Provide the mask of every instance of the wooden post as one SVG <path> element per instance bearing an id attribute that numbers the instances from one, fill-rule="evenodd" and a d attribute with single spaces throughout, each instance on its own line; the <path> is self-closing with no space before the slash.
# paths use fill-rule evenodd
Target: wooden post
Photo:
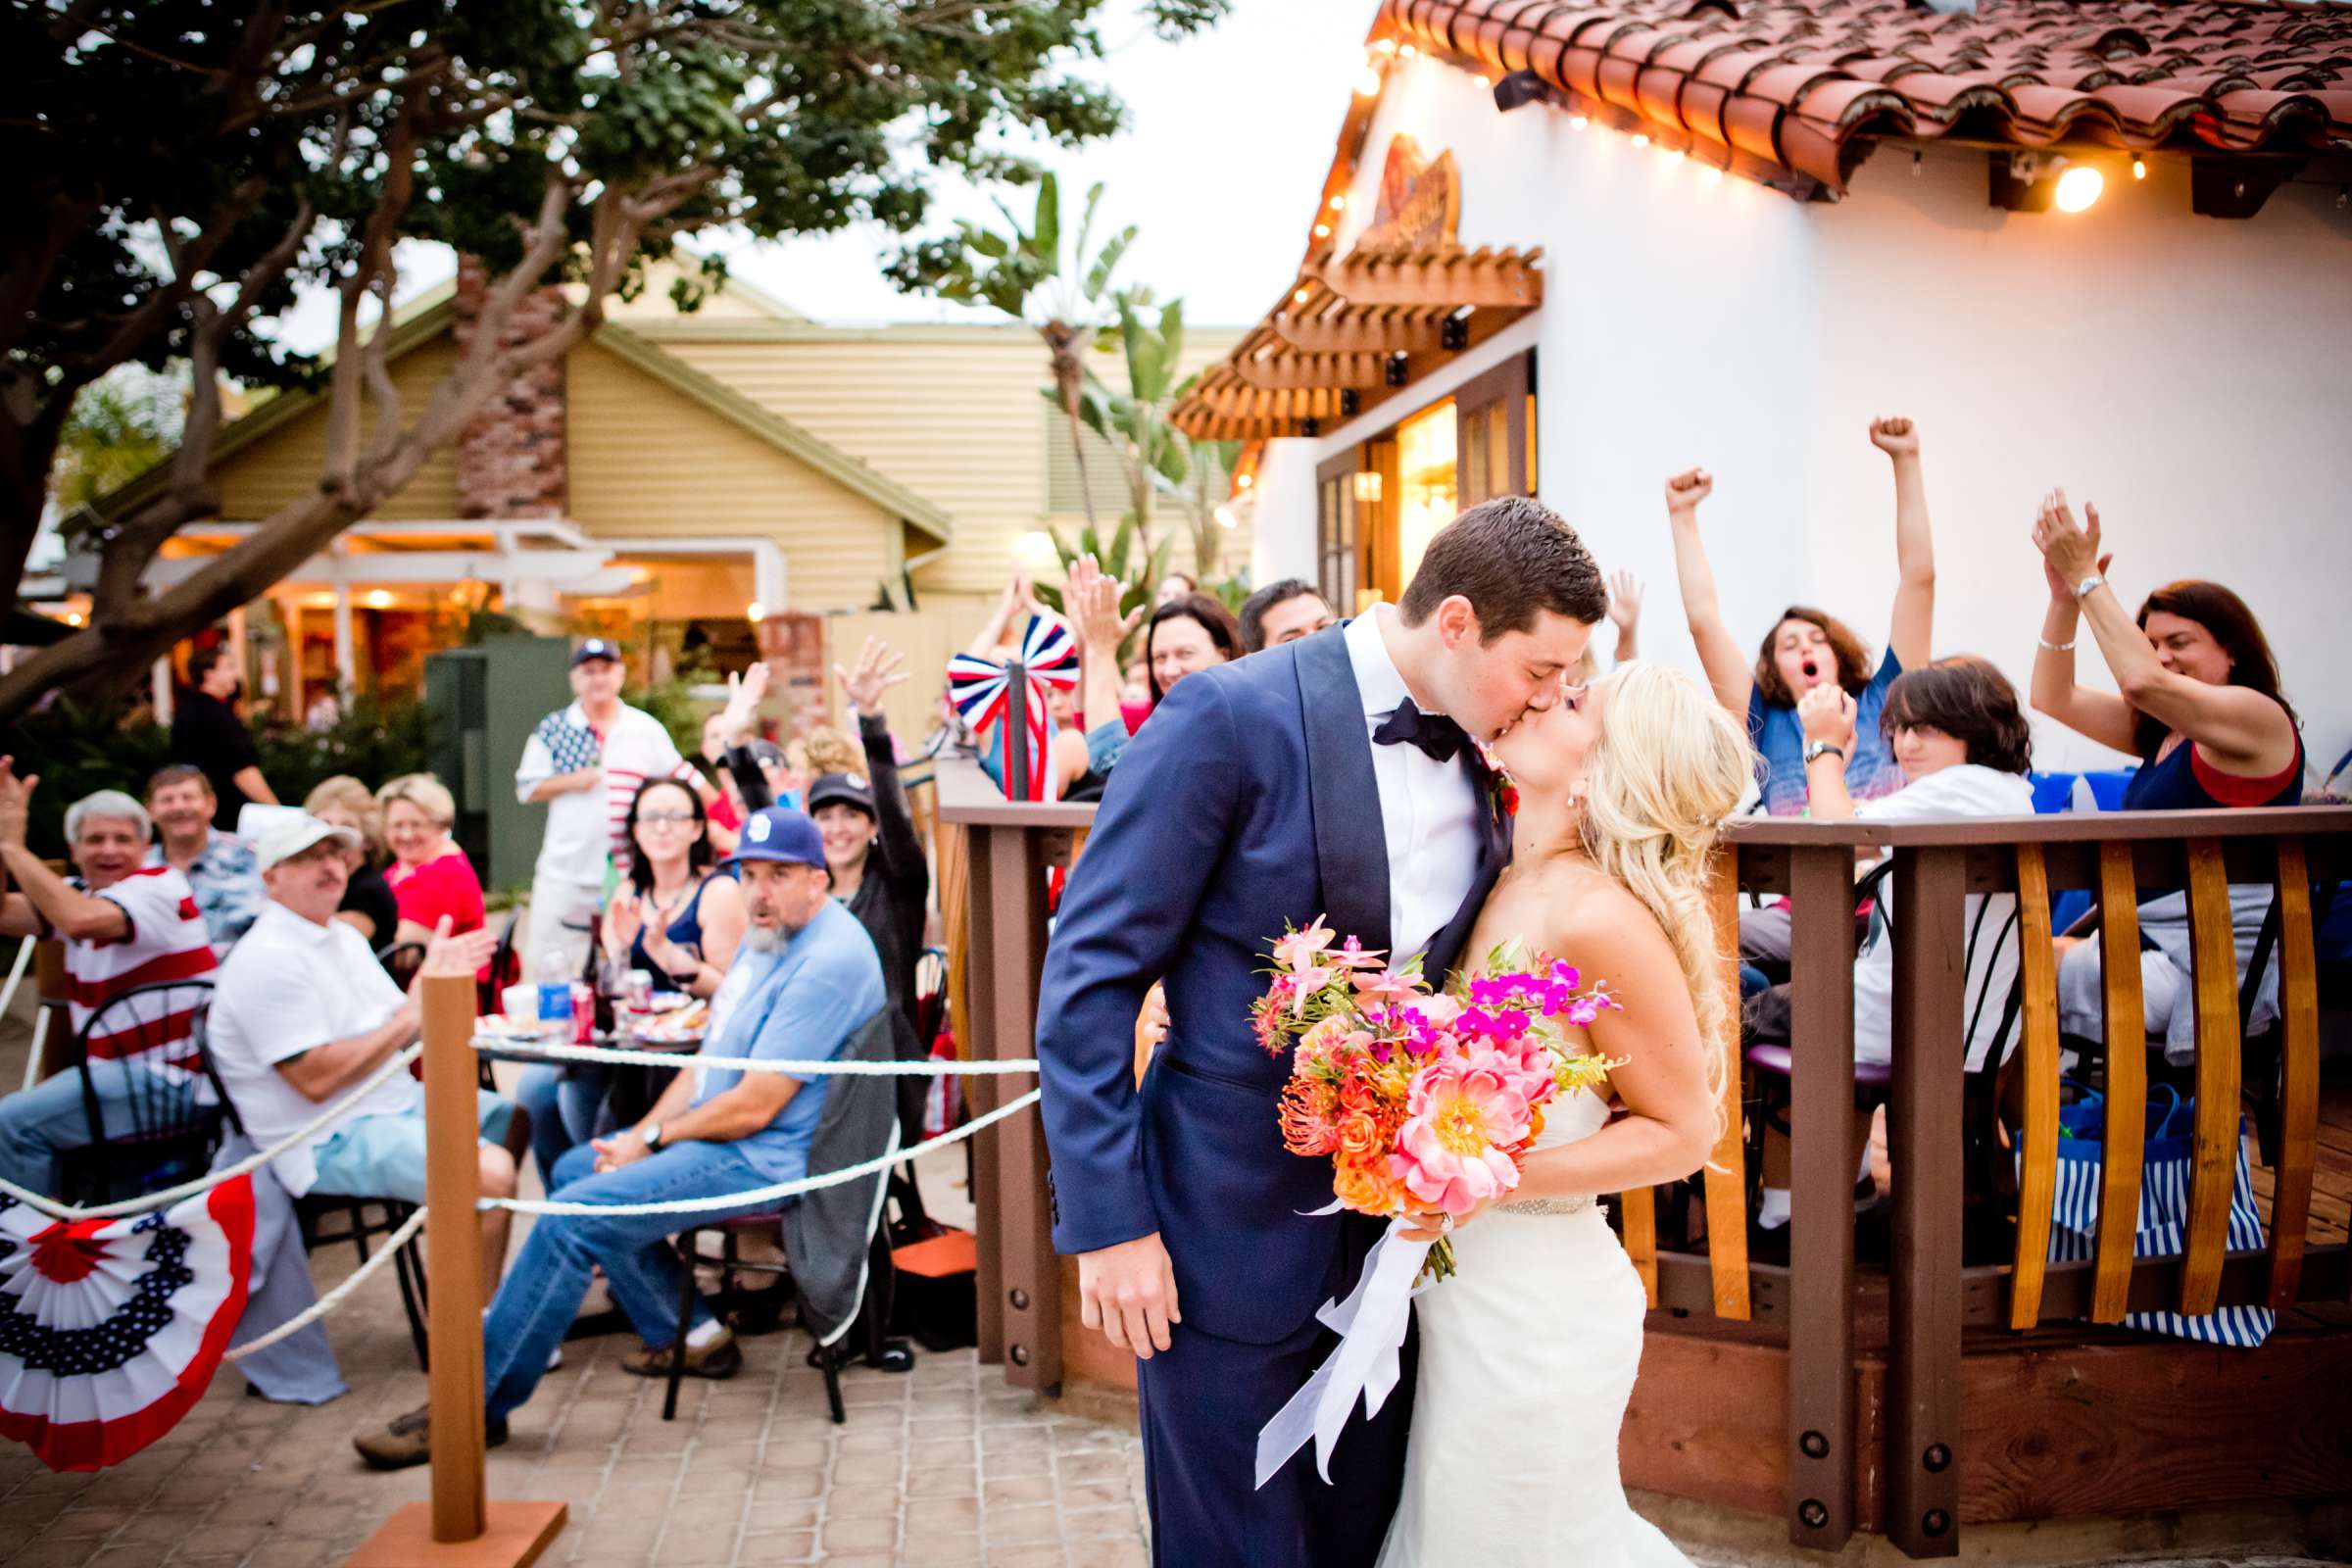
<path id="1" fill-rule="evenodd" d="M 1963 1121 L 1967 933 L 1964 928 L 1966 852 L 1958 849 L 1896 850 L 1888 1143 L 1894 1166 L 1886 1418 L 1886 1534 L 1911 1558 L 1958 1555 L 1958 1459 L 1961 1420 Z"/>
<path id="2" fill-rule="evenodd" d="M 1838 1550 L 1853 1534 L 1856 1472 L 1853 1334 L 1854 1260 L 1852 1200 L 1858 1162 L 1853 1134 L 1853 853 L 1840 846 L 1797 849 L 1791 854 L 1792 950 L 1791 1199 L 1790 1276 L 1804 1287 L 1792 1293 L 1789 1317 L 1787 1503 L 1792 1544 L 1821 1550 Z"/>
<path id="3" fill-rule="evenodd" d="M 535 1561 L 562 1530 L 567 1510 L 563 1502 L 487 1502 L 486 1497 L 485 1389 L 479 1279 L 477 1061 L 470 1043 L 475 1017 L 475 981 L 470 973 L 427 972 L 420 987 L 424 1032 L 424 1099 L 426 1126 L 427 1260 L 430 1279 L 430 1396 L 432 1489 L 430 1501 L 406 1504 L 351 1560 L 351 1568 L 519 1568 Z"/>

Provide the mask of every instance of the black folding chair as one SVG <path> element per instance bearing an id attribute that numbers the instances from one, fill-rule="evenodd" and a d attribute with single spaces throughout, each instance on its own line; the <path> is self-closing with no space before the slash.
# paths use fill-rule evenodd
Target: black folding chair
<path id="1" fill-rule="evenodd" d="M 376 950 L 375 956 L 390 977 L 404 989 L 411 983 L 421 966 L 426 951 L 425 943 L 411 940 L 392 942 Z"/>
<path id="2" fill-rule="evenodd" d="M 77 1035 L 87 1139 L 85 1147 L 61 1153 L 57 1187 L 68 1202 L 88 1206 L 123 1200 L 194 1180 L 209 1170 L 228 1123 L 227 1102 L 204 1045 L 205 1022 L 213 997 L 213 981 L 208 978 L 154 983 L 124 991 L 94 1011 Z"/>
<path id="3" fill-rule="evenodd" d="M 414 1212 L 416 1206 L 402 1200 L 311 1193 L 294 1201 L 307 1255 L 322 1248 L 347 1243 L 353 1245 L 362 1265 L 370 1257 L 370 1239 L 394 1235 Z M 426 1327 L 427 1292 L 419 1233 L 402 1245 L 393 1262 L 419 1368 L 430 1372 Z"/>

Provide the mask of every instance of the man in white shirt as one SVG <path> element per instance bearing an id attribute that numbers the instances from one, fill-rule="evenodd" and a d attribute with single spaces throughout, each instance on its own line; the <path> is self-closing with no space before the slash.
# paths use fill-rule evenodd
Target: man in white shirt
<path id="1" fill-rule="evenodd" d="M 414 1041 L 421 1030 L 416 988 L 425 971 L 473 972 L 489 956 L 495 938 L 486 929 L 451 937 L 445 917 L 408 993 L 391 980 L 355 928 L 334 918 L 348 879 L 347 849 L 357 846 L 358 834 L 301 812 L 279 820 L 264 836 L 256 857 L 271 899 L 218 973 L 207 1043 L 229 1099 L 252 1142 L 265 1149 L 299 1131 L 328 1106 L 349 1106 L 351 1113 L 277 1156 L 272 1169 L 290 1196 L 314 1192 L 424 1202 L 425 1137 L 420 1086 L 409 1072 L 395 1072 L 370 1088 L 362 1088 L 383 1063 Z M 515 1153 L 528 1130 L 508 1101 L 486 1090 L 480 1094 L 479 1193 L 509 1198 L 515 1192 Z M 496 1291 L 506 1251 L 510 1213 L 498 1208 L 481 1215 L 484 1297 Z"/>
<path id="2" fill-rule="evenodd" d="M 1454 916 L 1479 871 L 1482 802 L 1470 774 L 1449 752 L 1444 756 L 1398 735 L 1397 713 L 1416 709 L 1387 643 L 1397 635 L 1396 607 L 1382 604 L 1351 619 L 1342 631 L 1372 744 L 1371 753 L 1387 853 L 1394 944 L 1392 961 L 1397 968 L 1429 947 L 1432 938 Z"/>
<path id="3" fill-rule="evenodd" d="M 590 923 L 605 895 L 608 863 L 626 847 L 613 842 L 637 787 L 645 776 L 701 778 L 682 759 L 658 719 L 619 701 L 625 673 L 619 646 L 599 637 L 585 640 L 572 656 L 569 680 L 575 702 L 546 716 L 526 742 L 515 777 L 517 799 L 524 804 L 547 802 L 549 811 L 529 904 L 528 951 L 534 959 L 552 950 L 564 956 L 568 971 L 579 971 L 587 956 Z"/>

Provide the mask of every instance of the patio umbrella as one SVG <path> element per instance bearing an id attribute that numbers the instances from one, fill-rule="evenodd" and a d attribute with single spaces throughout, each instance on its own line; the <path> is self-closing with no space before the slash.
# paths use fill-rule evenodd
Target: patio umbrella
<path id="1" fill-rule="evenodd" d="M 245 1304 L 255 1206 L 248 1177 L 240 1177 L 159 1211 L 108 1219 L 59 1220 L 0 1196 L 0 1435 L 24 1443 L 52 1470 L 94 1470 L 121 1462 L 167 1433 L 207 1389 Z"/>

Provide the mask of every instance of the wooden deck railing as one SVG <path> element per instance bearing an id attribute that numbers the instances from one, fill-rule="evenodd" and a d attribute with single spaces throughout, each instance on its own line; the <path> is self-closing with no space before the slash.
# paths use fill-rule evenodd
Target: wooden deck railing
<path id="1" fill-rule="evenodd" d="M 1736 912 L 1743 896 L 1788 897 L 1792 906 L 1791 1231 L 1787 1266 L 1750 1262 L 1739 1044 L 1728 1040 L 1727 1130 L 1689 1205 L 1704 1216 L 1704 1250 L 1661 1248 L 1657 1193 L 1619 1195 L 1625 1245 L 1651 1290 L 1653 1332 L 1734 1332 L 1787 1349 L 1785 1504 L 1793 1543 L 1834 1550 L 1852 1535 L 1866 1479 L 1886 1535 L 1913 1557 L 1957 1554 L 1962 1504 L 1963 1334 L 2008 1334 L 2066 1319 L 2115 1325 L 2129 1312 L 2345 1300 L 2352 1285 L 2345 1247 L 2308 1245 L 2308 1220 L 2318 1106 L 2318 1037 L 2311 888 L 2352 878 L 2352 808 L 2308 808 L 2216 812 L 2040 816 L 1871 826 L 1752 818 L 1729 834 L 1714 886 L 1727 987 L 1737 988 Z M 2061 1086 L 2056 962 L 2050 944 L 2052 896 L 2079 888 L 2101 900 L 2107 1036 L 2084 1067 L 2102 1077 L 2111 1127 L 2141 1127 L 2147 1084 L 2135 903 L 2185 888 L 2195 959 L 2195 1154 L 2184 1257 L 2132 1256 L 2141 1175 L 2138 1138 L 2109 1139 L 2094 1256 L 2086 1262 L 2047 1262 Z M 1007 804 L 971 764 L 945 762 L 940 775 L 944 854 L 961 867 L 965 936 L 950 956 L 967 975 L 972 1054 L 1007 1058 L 1033 1052 L 1048 866 L 1069 863 L 1094 808 Z M 1051 1250 L 1045 1145 L 1037 1118 L 1022 1116 L 977 1142 L 974 1199 L 981 1218 L 980 1352 L 1016 1386 L 1051 1392 L 1062 1380 L 1060 1270 Z M 2014 1244 L 2002 1260 L 1970 1262 L 1962 1249 L 1971 1128 L 1966 1119 L 1967 897 L 2017 894 L 2022 963 L 2013 1104 L 2022 1099 Z M 1886 1268 L 1856 1268 L 1853 989 L 1856 852 L 1886 846 L 1894 858 L 1891 1080 L 1886 1098 L 1894 1209 Z M 2226 1235 L 2244 1084 L 2230 884 L 2277 888 L 2280 1024 L 2276 1188 L 2265 1251 L 2230 1252 Z M 1884 1357 L 1883 1396 L 1867 1434 L 1856 1407 L 1857 1352 Z M 1018 1090 L 986 1077 L 968 1083 L 980 1111 Z"/>

